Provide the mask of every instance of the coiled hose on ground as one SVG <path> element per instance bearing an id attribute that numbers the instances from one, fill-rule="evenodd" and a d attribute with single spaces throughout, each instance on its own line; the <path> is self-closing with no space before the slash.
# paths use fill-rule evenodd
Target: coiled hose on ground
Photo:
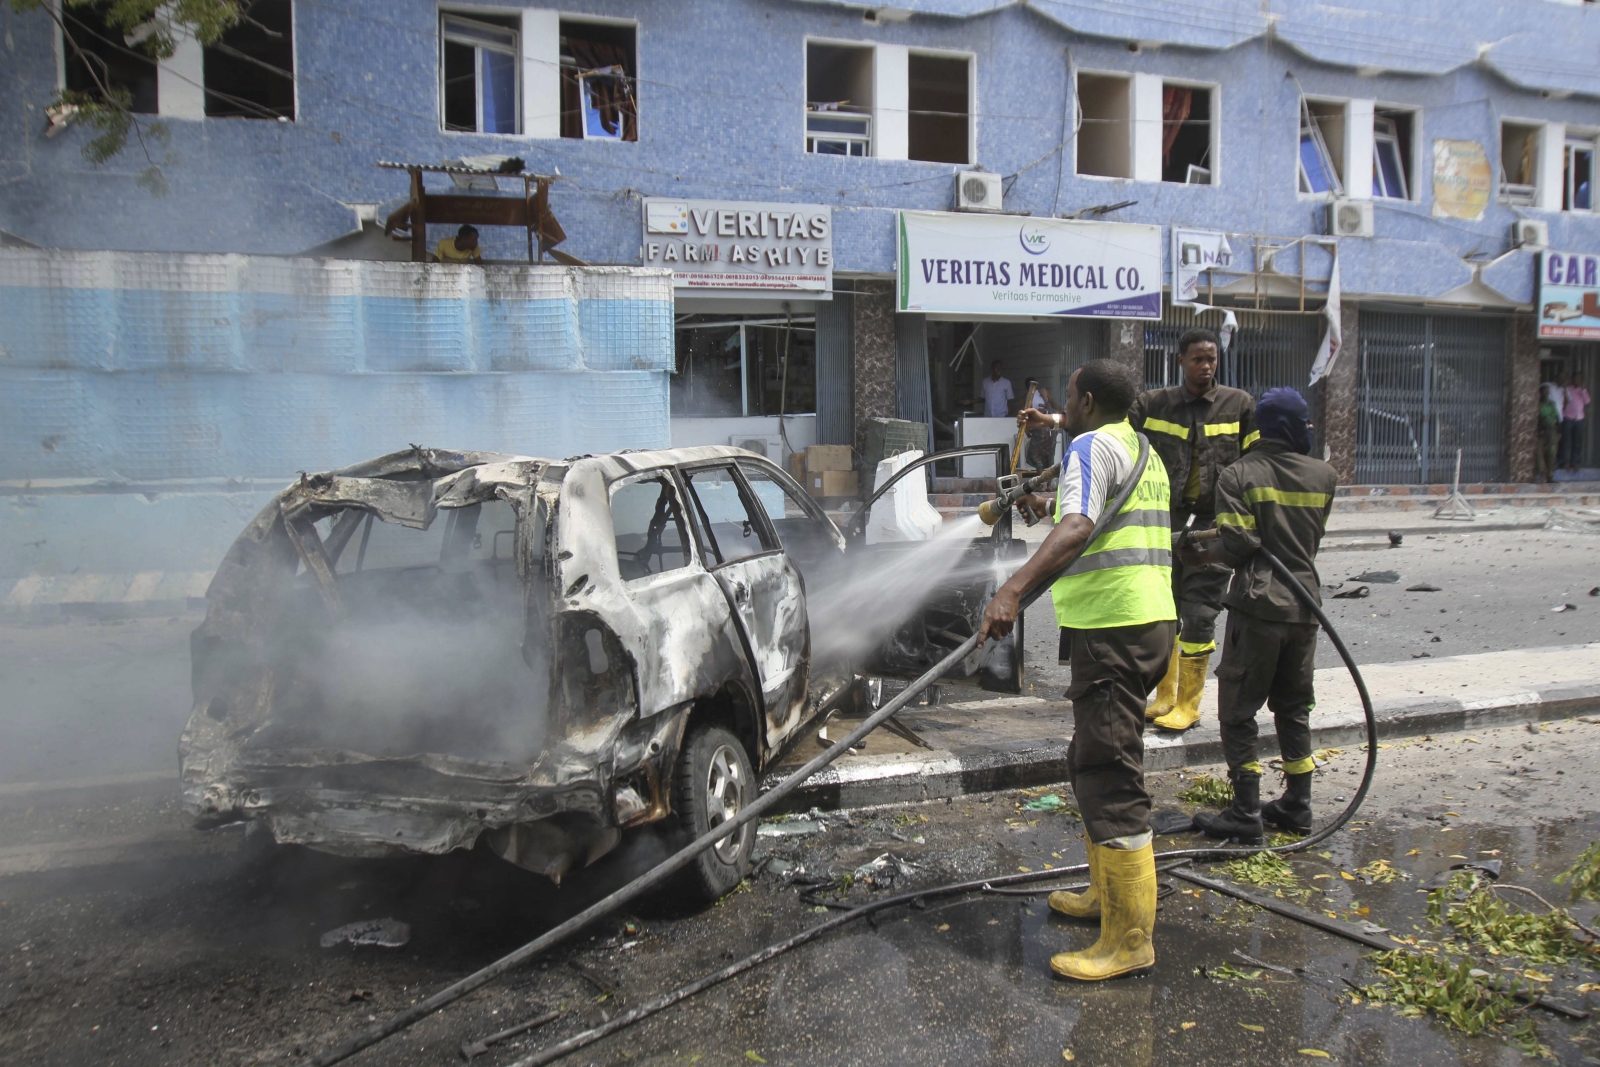
<path id="1" fill-rule="evenodd" d="M 797 770 L 735 816 L 700 837 L 638 878 L 514 951 L 390 1017 L 303 1062 L 302 1067 L 327 1067 L 395 1034 L 502 975 L 666 881 L 713 844 L 766 814 L 819 770 L 836 760 L 966 658 L 979 645 L 976 633 L 837 742 Z M 1036 872 L 1020 873 L 910 892 L 872 902 L 831 918 L 726 967 L 623 1013 L 600 1027 L 579 1034 L 516 1062 L 509 1067 L 537 1067 L 559 1058 L 848 923 L 886 909 L 932 898 L 1051 879 L 1087 871 L 1086 863 Z M 1263 852 L 1294 853 L 1319 844 L 1347 823 L 1367 796 L 1376 765 L 1377 723 L 1368 690 L 1354 660 L 1314 598 L 1280 560 L 1262 548 L 1261 553 L 1272 569 L 1314 614 L 1351 674 L 1362 702 L 1368 741 L 1366 763 L 1360 785 L 1340 814 L 1330 823 L 1297 842 L 1274 846 L 1232 847 L 1222 846 L 1177 850 L 1156 854 L 1157 861 L 1225 860 Z M 1148 461 L 1149 445 L 1140 435 L 1140 452 L 1132 475 L 1102 513 L 1083 543 L 1091 544 L 1127 502 Z M 1064 574 L 1070 563 L 1023 598 L 1023 609 L 1032 604 Z"/>

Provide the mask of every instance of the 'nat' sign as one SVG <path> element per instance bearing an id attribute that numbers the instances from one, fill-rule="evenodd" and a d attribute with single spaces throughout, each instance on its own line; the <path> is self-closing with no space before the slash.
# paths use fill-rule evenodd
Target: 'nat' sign
<path id="1" fill-rule="evenodd" d="M 1600 254 L 1548 251 L 1542 253 L 1539 269 L 1539 304 L 1538 336 L 1542 339 L 1592 340 L 1600 338 Z"/>

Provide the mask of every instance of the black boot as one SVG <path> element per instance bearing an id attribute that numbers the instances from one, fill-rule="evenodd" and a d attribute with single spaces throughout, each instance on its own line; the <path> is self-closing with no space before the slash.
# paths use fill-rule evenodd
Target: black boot
<path id="1" fill-rule="evenodd" d="M 1262 806 L 1260 813 L 1262 820 L 1283 830 L 1304 835 L 1310 832 L 1314 821 L 1310 804 L 1312 772 L 1286 775 L 1286 789 L 1283 796 Z"/>
<path id="2" fill-rule="evenodd" d="M 1259 793 L 1260 775 L 1246 772 L 1235 772 L 1231 775 L 1235 797 L 1230 807 L 1219 814 L 1197 813 L 1194 818 L 1196 827 L 1210 837 L 1236 840 L 1247 845 L 1261 844 L 1264 839 Z"/>

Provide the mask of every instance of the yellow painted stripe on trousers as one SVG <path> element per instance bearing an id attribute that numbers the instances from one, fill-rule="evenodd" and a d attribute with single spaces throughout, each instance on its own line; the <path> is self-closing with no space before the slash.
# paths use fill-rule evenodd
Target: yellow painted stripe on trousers
<path id="1" fill-rule="evenodd" d="M 1254 515 L 1226 512 L 1217 514 L 1216 519 L 1218 526 L 1232 526 L 1244 529 L 1256 529 L 1256 520 Z"/>
<path id="2" fill-rule="evenodd" d="M 1143 428 L 1147 431 L 1160 432 L 1175 436 L 1182 440 L 1188 440 L 1189 428 L 1170 422 L 1155 418 L 1146 418 Z"/>
<path id="3" fill-rule="evenodd" d="M 1301 759 L 1291 760 L 1285 760 L 1282 765 L 1282 769 L 1285 774 L 1292 775 L 1310 773 L 1315 769 L 1315 760 L 1310 756 Z"/>
<path id="4" fill-rule="evenodd" d="M 1238 434 L 1240 430 L 1240 423 L 1236 421 L 1227 423 L 1204 424 L 1204 432 L 1207 437 L 1227 434 Z"/>
<path id="5" fill-rule="evenodd" d="M 1187 656 L 1195 656 L 1209 653 L 1215 650 L 1216 646 L 1215 640 L 1203 643 L 1182 641 L 1180 638 L 1179 643 L 1181 654 Z"/>
<path id="6" fill-rule="evenodd" d="M 1282 491 L 1272 486 L 1259 486 L 1247 489 L 1244 494 L 1246 502 L 1250 504 L 1269 502 L 1287 506 L 1308 507 L 1324 507 L 1329 503 L 1330 495 L 1321 493 Z"/>
<path id="7" fill-rule="evenodd" d="M 1260 436 L 1259 431 L 1253 431 L 1243 437 L 1242 444 L 1242 449 L 1247 450 L 1258 441 Z"/>

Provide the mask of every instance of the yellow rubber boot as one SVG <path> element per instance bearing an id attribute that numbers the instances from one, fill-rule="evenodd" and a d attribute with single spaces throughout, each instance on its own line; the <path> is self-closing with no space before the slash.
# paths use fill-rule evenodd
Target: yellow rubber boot
<path id="1" fill-rule="evenodd" d="M 1099 981 L 1149 969 L 1155 963 L 1152 937 L 1157 895 L 1153 844 L 1147 843 L 1141 849 L 1130 851 L 1091 844 L 1091 851 L 1097 855 L 1101 902 L 1101 934 L 1097 942 L 1086 950 L 1059 954 L 1051 958 L 1051 969 L 1057 975 L 1082 981 Z"/>
<path id="2" fill-rule="evenodd" d="M 1180 651 L 1177 639 L 1175 639 L 1167 670 L 1157 688 L 1155 696 L 1146 708 L 1146 721 L 1152 721 L 1173 711 L 1177 698 Z"/>
<path id="3" fill-rule="evenodd" d="M 1097 919 L 1101 916 L 1098 867 L 1095 848 L 1091 845 L 1088 854 L 1088 888 L 1081 892 L 1061 890 L 1050 893 L 1046 901 L 1051 909 L 1068 917 L 1082 919 Z"/>
<path id="4" fill-rule="evenodd" d="M 1173 711 L 1154 720 L 1154 725 L 1160 728 L 1177 731 L 1184 731 L 1196 725 L 1200 718 L 1200 706 L 1209 665 L 1210 651 L 1199 654 L 1175 656 L 1179 665 L 1179 676 L 1176 702 Z"/>

